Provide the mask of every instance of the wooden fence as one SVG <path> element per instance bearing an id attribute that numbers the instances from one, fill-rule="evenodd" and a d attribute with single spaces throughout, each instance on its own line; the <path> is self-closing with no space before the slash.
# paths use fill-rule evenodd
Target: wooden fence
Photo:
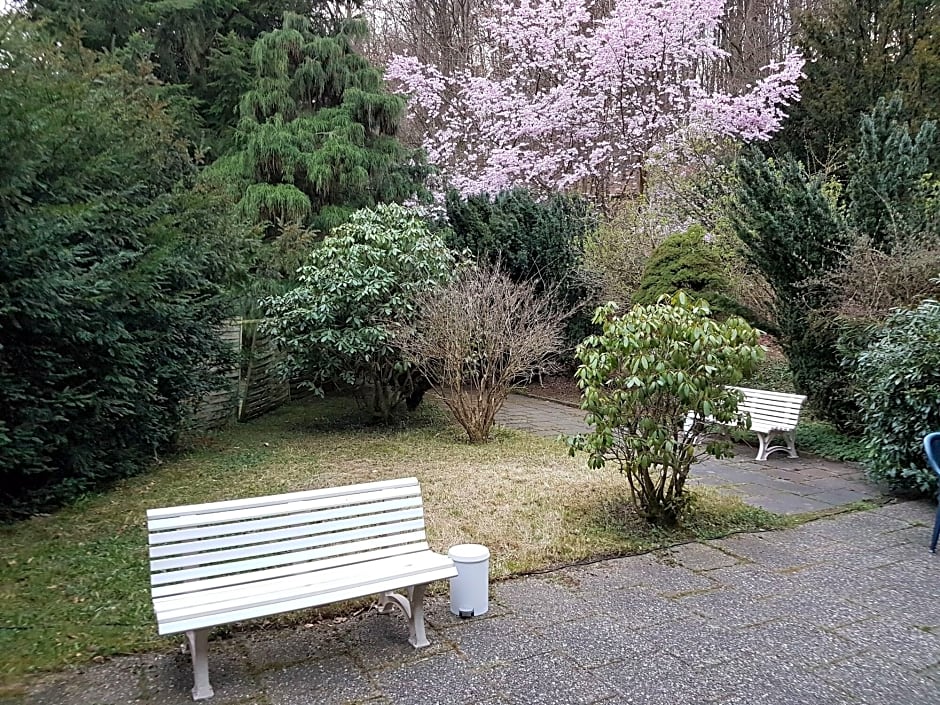
<path id="1" fill-rule="evenodd" d="M 225 373 L 226 385 L 208 394 L 203 398 L 191 418 L 187 428 L 190 433 L 198 433 L 220 428 L 235 420 L 242 421 L 257 417 L 282 405 L 290 399 L 290 385 L 280 377 L 277 368 L 280 354 L 275 345 L 260 332 L 257 320 L 234 320 L 220 331 L 221 338 L 235 349 L 237 363 Z"/>

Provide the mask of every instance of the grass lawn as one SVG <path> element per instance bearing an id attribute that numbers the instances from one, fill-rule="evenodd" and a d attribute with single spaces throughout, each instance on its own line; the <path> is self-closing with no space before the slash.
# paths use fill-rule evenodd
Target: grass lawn
<path id="1" fill-rule="evenodd" d="M 583 457 L 569 458 L 563 444 L 504 429 L 487 445 L 471 446 L 441 410 L 427 405 L 400 428 L 369 428 L 358 424 L 354 406 L 346 400 L 312 400 L 291 405 L 250 423 L 235 426 L 156 466 L 152 472 L 122 483 L 106 493 L 84 499 L 62 511 L 0 528 L 4 548 L 0 576 L 0 688 L 13 688 L 30 672 L 61 668 L 113 654 L 172 647 L 180 637 L 158 638 L 150 605 L 145 513 L 148 508 L 236 498 L 416 475 L 422 483 L 430 542 L 440 552 L 459 542 L 486 544 L 492 552 L 491 573 L 494 579 L 595 557 L 630 554 L 683 541 L 782 526 L 786 520 L 732 499 L 697 490 L 697 513 L 684 528 L 671 532 L 659 531 L 638 520 L 628 505 L 625 481 L 613 470 L 589 471 Z M 279 616 L 277 623 L 314 620 L 310 613 Z"/>

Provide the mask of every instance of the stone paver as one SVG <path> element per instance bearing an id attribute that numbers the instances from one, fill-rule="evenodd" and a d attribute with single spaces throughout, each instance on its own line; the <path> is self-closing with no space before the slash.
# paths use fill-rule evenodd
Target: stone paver
<path id="1" fill-rule="evenodd" d="M 832 462 L 807 456 L 792 460 L 779 452 L 766 461 L 756 461 L 754 449 L 740 445 L 734 458 L 718 460 L 708 459 L 693 466 L 690 481 L 741 497 L 745 502 L 781 514 L 823 512 L 864 500 L 879 501 L 884 497 L 880 489 L 867 482 L 861 470 L 853 465 Z M 497 423 L 506 427 L 527 431 L 548 438 L 573 435 L 587 431 L 583 411 L 563 404 L 513 393 L 497 416 Z"/>
<path id="2" fill-rule="evenodd" d="M 640 705 L 936 705 L 940 700 L 940 558 L 925 549 L 934 510 L 928 503 L 910 502 L 819 520 L 793 529 L 690 544 L 650 554 L 561 569 L 552 573 L 492 585 L 490 614 L 463 622 L 449 613 L 445 596 L 428 600 L 430 648 L 416 652 L 405 645 L 407 629 L 403 618 L 369 612 L 340 623 L 327 623 L 305 628 L 238 632 L 209 646 L 216 705 L 356 705 L 473 705 L 633 703 Z M 187 658 L 178 652 L 125 657 L 35 681 L 26 695 L 1 701 L 10 705 L 182 704 L 190 701 L 191 674 Z M 879 553 L 891 558 L 887 562 L 869 560 Z"/>
<path id="3" fill-rule="evenodd" d="M 464 622 L 450 614 L 445 597 L 428 599 L 429 648 L 415 651 L 406 644 L 407 626 L 401 617 L 368 612 L 349 619 L 293 629 L 240 631 L 209 646 L 215 705 L 540 705 L 592 703 L 654 705 L 936 705 L 940 702 L 940 558 L 925 549 L 935 510 L 927 502 L 903 502 L 814 521 L 789 530 L 692 543 L 649 554 L 578 566 L 492 585 L 490 613 Z M 855 467 L 810 458 L 755 461 L 747 453 L 731 461 L 701 463 L 692 470 L 698 481 L 777 512 L 799 512 L 829 509 L 861 499 L 882 499 Z M 190 702 L 191 672 L 187 656 L 177 652 L 124 657 L 32 681 L 21 696 L 0 698 L 0 705 L 119 705 L 137 703 L 172 705 Z M 551 437 L 585 430 L 580 410 L 514 395 L 497 418 L 501 424 Z"/>

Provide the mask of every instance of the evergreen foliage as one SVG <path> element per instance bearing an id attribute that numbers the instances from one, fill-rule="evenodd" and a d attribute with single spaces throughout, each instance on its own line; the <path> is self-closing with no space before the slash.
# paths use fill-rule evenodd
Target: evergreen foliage
<path id="1" fill-rule="evenodd" d="M 367 407 L 379 420 L 387 421 L 406 403 L 415 407 L 427 387 L 393 342 L 397 327 L 412 322 L 417 310 L 416 297 L 449 279 L 456 260 L 439 236 L 430 233 L 427 224 L 412 212 L 393 203 L 354 213 L 347 223 L 335 229 L 313 248 L 305 265 L 299 271 L 299 286 L 284 294 L 266 299 L 267 318 L 264 326 L 285 353 L 284 370 L 287 375 L 303 378 L 306 385 L 321 394 L 325 385 L 343 383 L 359 391 Z"/>
<path id="2" fill-rule="evenodd" d="M 737 171 L 739 182 L 738 196 L 731 213 L 731 225 L 745 246 L 745 253 L 751 263 L 761 271 L 773 289 L 780 342 L 790 361 L 796 389 L 809 396 L 812 406 L 824 417 L 840 423 L 851 419 L 853 406 L 840 365 L 836 346 L 838 335 L 828 323 L 815 315 L 832 301 L 834 292 L 819 279 L 840 265 L 851 240 L 849 229 L 821 177 L 809 175 L 801 164 L 789 156 L 779 160 L 765 160 L 755 149 L 738 160 Z"/>
<path id="3" fill-rule="evenodd" d="M 26 0 L 25 7 L 33 18 L 42 20 L 46 26 L 65 37 L 77 29 L 81 31 L 83 46 L 96 51 L 113 51 L 142 40 L 149 46 L 148 57 L 156 62 L 155 75 L 195 102 L 197 123 L 191 126 L 192 133 L 205 133 L 210 159 L 219 156 L 228 144 L 238 119 L 238 104 L 252 77 L 250 54 L 253 43 L 261 34 L 277 28 L 286 9 L 311 16 L 323 5 L 321 0 L 140 0 L 133 2 L 118 2 L 114 0 Z"/>
<path id="4" fill-rule="evenodd" d="M 39 28 L 15 22 L 2 29 L 5 71 L 0 72 L 0 141 L 5 147 L 0 172 L 0 461 L 0 500 L 4 517 L 63 501 L 113 480 L 140 471 L 171 446 L 194 400 L 215 383 L 212 367 L 223 360 L 222 344 L 214 330 L 228 312 L 223 287 L 237 275 L 237 230 L 229 220 L 230 204 L 218 193 L 192 187 L 193 165 L 153 84 L 88 51 L 42 40 Z"/>
<path id="5" fill-rule="evenodd" d="M 447 193 L 446 212 L 450 230 L 446 233 L 448 244 L 455 250 L 468 250 L 478 258 L 501 266 L 515 282 L 535 281 L 539 295 L 551 290 L 559 296 L 563 305 L 571 309 L 583 309 L 592 293 L 582 274 L 581 266 L 585 239 L 595 223 L 588 202 L 578 197 L 557 195 L 542 201 L 537 200 L 526 189 L 515 189 L 492 196 L 485 194 L 464 197 L 454 190 Z M 565 336 L 572 348 L 589 330 L 589 313 L 581 313 L 570 319 Z"/>
<path id="6" fill-rule="evenodd" d="M 849 217 L 857 231 L 865 236 L 874 248 L 887 252 L 891 251 L 895 243 L 930 228 L 929 209 L 924 203 L 932 197 L 927 177 L 930 170 L 930 156 L 937 146 L 935 121 L 924 121 L 913 139 L 902 99 L 898 94 L 889 101 L 880 99 L 872 112 L 864 115 L 860 122 L 860 139 L 856 150 L 850 158 L 851 174 L 846 190 Z"/>
<path id="7" fill-rule="evenodd" d="M 364 23 L 352 20 L 342 23 L 331 36 L 319 35 L 311 19 L 287 12 L 280 28 L 262 34 L 252 47 L 251 60 L 256 75 L 240 101 L 239 150 L 221 166 L 227 176 L 246 188 L 239 205 L 242 214 L 254 222 L 266 224 L 269 240 L 277 237 L 286 223 L 301 223 L 324 233 L 346 221 L 353 211 L 381 203 L 402 201 L 417 194 L 425 173 L 419 153 L 404 149 L 395 136 L 405 103 L 384 89 L 380 72 L 355 50 L 355 44 L 365 33 Z"/>
<path id="8" fill-rule="evenodd" d="M 797 42 L 809 60 L 803 69 L 805 77 L 799 84 L 801 100 L 788 109 L 790 117 L 770 144 L 777 153 L 789 152 L 815 170 L 819 165 L 843 165 L 859 140 L 857 125 L 862 115 L 872 109 L 880 99 L 899 92 L 908 108 L 911 123 L 917 127 L 923 120 L 940 118 L 940 4 L 933 0 L 834 0 L 818 10 L 803 13 Z M 940 155 L 934 154 L 934 165 Z"/>
<path id="9" fill-rule="evenodd" d="M 680 290 L 707 301 L 713 314 L 721 318 L 731 315 L 753 318 L 734 298 L 731 282 L 727 274 L 718 248 L 706 241 L 706 232 L 702 226 L 694 225 L 683 232 L 675 233 L 667 238 L 654 252 L 647 263 L 638 289 L 633 298 L 633 303 L 648 305 L 655 303 L 663 295 L 671 295 Z"/>
<path id="10" fill-rule="evenodd" d="M 884 326 L 873 330 L 871 343 L 853 362 L 862 418 L 867 470 L 872 478 L 900 490 L 926 495 L 935 493 L 937 479 L 927 465 L 922 442 L 925 435 L 940 428 L 940 303 L 928 299 L 914 309 L 897 311 L 889 317 Z"/>

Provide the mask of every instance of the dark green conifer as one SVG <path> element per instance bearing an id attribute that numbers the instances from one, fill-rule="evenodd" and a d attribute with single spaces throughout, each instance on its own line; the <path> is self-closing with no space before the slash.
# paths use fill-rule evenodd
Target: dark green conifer
<path id="1" fill-rule="evenodd" d="M 286 12 L 282 27 L 261 36 L 253 47 L 251 59 L 256 73 L 252 85 L 241 99 L 240 149 L 218 167 L 244 182 L 246 188 L 238 206 L 245 218 L 266 225 L 268 238 L 275 238 L 286 223 L 301 223 L 323 232 L 343 223 L 353 211 L 379 203 L 405 200 L 418 191 L 425 172 L 419 153 L 405 149 L 394 136 L 404 108 L 403 100 L 384 89 L 380 72 L 355 50 L 355 42 L 365 34 L 365 24 L 357 20 L 344 20 L 330 36 L 317 33 L 310 19 Z"/>
<path id="2" fill-rule="evenodd" d="M 797 42 L 809 60 L 804 69 L 806 78 L 800 82 L 801 100 L 790 109 L 790 118 L 770 146 L 777 153 L 790 152 L 815 172 L 822 164 L 843 171 L 858 139 L 858 126 L 861 116 L 872 109 L 879 99 L 901 92 L 912 124 L 916 129 L 923 120 L 940 117 L 940 5 L 936 0 L 834 0 L 823 8 L 802 14 Z"/>
<path id="3" fill-rule="evenodd" d="M 924 217 L 930 212 L 924 203 L 931 198 L 931 188 L 928 179 L 931 152 L 936 148 L 936 122 L 924 121 L 913 140 L 902 98 L 897 94 L 889 102 L 881 98 L 872 112 L 863 116 L 860 123 L 860 137 L 858 147 L 850 159 L 851 173 L 846 190 L 849 217 L 857 231 L 868 239 L 874 247 L 889 252 L 895 242 L 925 229 Z"/>

